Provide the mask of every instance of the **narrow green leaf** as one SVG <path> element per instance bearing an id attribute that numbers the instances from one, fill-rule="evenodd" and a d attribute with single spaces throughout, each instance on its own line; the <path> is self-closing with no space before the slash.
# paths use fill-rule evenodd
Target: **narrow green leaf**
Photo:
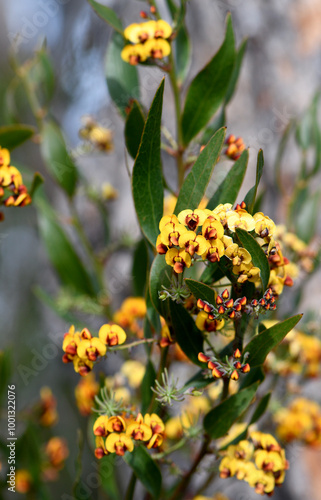
<path id="1" fill-rule="evenodd" d="M 187 286 L 196 299 L 199 299 L 204 300 L 211 304 L 215 304 L 215 293 L 213 289 L 206 285 L 195 280 L 189 279 L 185 279 L 184 281 Z"/>
<path id="2" fill-rule="evenodd" d="M 156 500 L 160 497 L 162 478 L 159 468 L 146 450 L 143 446 L 138 446 L 134 448 L 133 452 L 126 452 L 124 456 L 125 461 L 133 470 L 137 477 L 143 485 L 152 496 Z"/>
<path id="3" fill-rule="evenodd" d="M 178 7 L 177 6 L 173 0 L 166 0 L 166 3 L 172 17 L 173 18 L 174 18 L 178 11 Z"/>
<path id="4" fill-rule="evenodd" d="M 294 122 L 292 119 L 285 128 L 282 134 L 278 147 L 275 160 L 274 167 L 275 182 L 279 188 L 282 186 L 282 179 L 281 172 L 282 162 L 286 149 L 286 147 L 293 131 L 294 126 Z"/>
<path id="5" fill-rule="evenodd" d="M 65 191 L 69 196 L 73 196 L 75 192 L 78 176 L 78 172 L 75 164 L 68 153 L 64 139 L 60 129 L 53 121 L 47 121 L 43 127 L 41 135 L 42 136 L 41 151 L 47 167 L 51 174 L 57 182 Z"/>
<path id="6" fill-rule="evenodd" d="M 234 204 L 236 200 L 244 178 L 246 171 L 248 163 L 249 155 L 249 151 L 245 150 L 240 157 L 234 164 L 212 197 L 208 202 L 207 209 L 212 210 L 221 203 L 229 203 Z"/>
<path id="7" fill-rule="evenodd" d="M 14 125 L 8 125 L 0 127 L 0 147 L 5 149 L 11 150 L 19 146 L 24 142 L 31 138 L 34 134 L 36 130 L 32 127 L 27 125 L 21 125 L 18 124 Z"/>
<path id="8" fill-rule="evenodd" d="M 224 126 L 226 126 L 226 120 L 225 109 L 223 105 L 220 112 L 214 119 L 205 129 L 205 130 L 202 135 L 200 142 L 201 145 L 205 145 L 218 130 Z"/>
<path id="9" fill-rule="evenodd" d="M 133 294 L 136 296 L 144 296 L 146 283 L 147 275 L 149 268 L 149 257 L 147 245 L 145 240 L 141 239 L 136 246 L 134 253 L 133 260 L 132 270 L 133 288 Z"/>
<path id="10" fill-rule="evenodd" d="M 191 63 L 191 58 L 192 52 L 191 47 L 191 43 L 189 35 L 185 25 L 183 23 L 179 29 L 177 35 L 175 39 L 175 50 L 176 63 L 177 83 L 182 86 L 188 73 Z"/>
<path id="11" fill-rule="evenodd" d="M 304 113 L 303 117 L 297 126 L 296 133 L 296 140 L 299 146 L 305 151 L 308 149 L 311 144 L 313 135 L 311 115 L 311 107 Z"/>
<path id="12" fill-rule="evenodd" d="M 115 30 L 122 34 L 123 32 L 123 28 L 122 23 L 118 17 L 114 10 L 97 2 L 93 0 L 88 0 L 89 3 L 98 15 Z"/>
<path id="13" fill-rule="evenodd" d="M 141 399 L 142 403 L 141 408 L 142 415 L 146 413 L 148 409 L 154 392 L 150 389 L 155 386 L 156 372 L 153 363 L 149 360 L 148 360 L 145 373 L 142 381 L 141 388 Z"/>
<path id="14" fill-rule="evenodd" d="M 318 191 L 308 197 L 305 201 L 301 209 L 297 215 L 295 223 L 297 236 L 306 243 L 308 244 L 311 240 L 316 234 L 318 220 L 319 216 L 320 202 L 320 191 Z"/>
<path id="15" fill-rule="evenodd" d="M 172 268 L 166 264 L 165 255 L 157 255 L 154 260 L 151 267 L 150 272 L 150 280 L 149 285 L 151 301 L 154 307 L 159 313 L 162 316 L 166 319 L 169 314 L 168 305 L 169 303 L 167 298 L 166 302 L 159 299 L 159 294 L 162 290 L 162 286 L 169 287 L 171 282 Z"/>
<path id="16" fill-rule="evenodd" d="M 261 366 L 256 366 L 258 367 L 251 367 L 251 371 L 241 378 L 240 387 L 239 385 L 239 390 L 242 390 L 248 387 L 253 385 L 254 383 L 258 382 L 259 384 L 262 383 L 265 378 L 265 375 L 263 371 Z M 234 351 L 231 351 L 231 355 L 232 353 Z"/>
<path id="17" fill-rule="evenodd" d="M 204 366 L 198 359 L 198 355 L 203 349 L 203 340 L 201 332 L 196 326 L 194 321 L 188 312 L 180 304 L 170 301 L 169 305 L 172 325 L 175 339 L 188 358 L 195 364 L 200 366 Z"/>
<path id="18" fill-rule="evenodd" d="M 81 293 L 91 295 L 95 295 L 91 281 L 84 265 L 80 259 L 69 239 L 57 221 L 54 214 L 46 203 L 42 200 L 38 199 L 37 201 L 40 233 L 43 240 L 50 260 L 61 280 L 65 285 Z"/>
<path id="19" fill-rule="evenodd" d="M 102 459 L 98 461 L 99 467 L 99 475 L 101 479 L 102 483 L 102 488 L 108 496 L 108 500 L 121 500 L 121 495 L 119 491 L 119 483 L 117 479 L 117 475 L 115 474 L 116 460 L 118 457 L 114 454 L 108 454 L 110 455 L 105 455 Z"/>
<path id="20" fill-rule="evenodd" d="M 189 143 L 202 129 L 206 125 L 223 102 L 228 89 L 232 74 L 236 55 L 235 51 L 234 36 L 231 18 L 232 16 L 228 15 L 225 39 L 219 50 L 212 59 L 198 74 L 191 83 L 187 93 L 182 119 L 182 128 L 184 145 L 188 145 Z"/>
<path id="21" fill-rule="evenodd" d="M 265 412 L 268 406 L 270 400 L 271 394 L 272 393 L 267 393 L 260 401 L 257 406 L 252 416 L 250 421 L 250 425 L 251 425 L 257 422 Z"/>
<path id="22" fill-rule="evenodd" d="M 34 175 L 31 186 L 29 190 L 29 193 L 31 197 L 31 199 L 39 187 L 43 184 L 44 180 L 43 176 L 38 172 L 35 172 Z"/>
<path id="23" fill-rule="evenodd" d="M 222 149 L 225 137 L 226 129 L 221 127 L 216 133 L 209 142 L 200 154 L 184 182 L 180 191 L 175 209 L 175 214 L 177 214 L 181 211 L 188 208 L 193 210 L 197 208 L 203 197 L 212 174 L 215 165 Z"/>
<path id="24" fill-rule="evenodd" d="M 242 229 L 237 228 L 236 233 L 243 247 L 251 254 L 252 260 L 254 266 L 260 268 L 260 273 L 262 284 L 263 291 L 267 290 L 270 274 L 270 269 L 267 257 L 262 249 L 255 239 L 246 231 Z"/>
<path id="25" fill-rule="evenodd" d="M 247 211 L 251 214 L 253 213 L 253 210 L 257 193 L 258 186 L 262 175 L 264 163 L 264 159 L 263 152 L 260 148 L 258 154 L 256 172 L 256 178 L 255 185 L 249 190 L 244 199 L 245 202 L 247 207 Z"/>
<path id="26" fill-rule="evenodd" d="M 210 411 L 204 418 L 204 429 L 212 439 L 217 439 L 225 435 L 233 424 L 249 406 L 258 388 L 258 382 L 245 389 L 231 396 Z"/>
<path id="27" fill-rule="evenodd" d="M 244 352 L 248 352 L 249 354 L 247 361 L 250 364 L 251 368 L 263 364 L 268 353 L 278 345 L 283 339 L 295 326 L 300 320 L 303 314 L 298 314 L 279 323 L 264 331 L 252 339 L 244 348 Z"/>
<path id="28" fill-rule="evenodd" d="M 37 93 L 37 95 L 40 105 L 44 107 L 48 105 L 52 98 L 54 93 L 55 85 L 55 78 L 52 63 L 48 55 L 47 49 L 45 44 L 35 55 L 32 61 L 32 66 L 30 70 L 27 75 L 29 82 L 33 87 Z"/>
<path id="29" fill-rule="evenodd" d="M 122 60 L 121 56 L 121 52 L 125 44 L 123 36 L 118 33 L 114 33 L 108 46 L 106 55 L 105 72 L 108 89 L 111 98 L 121 114 L 125 119 L 126 115 L 126 108 L 128 108 L 130 102 L 133 98 L 139 100 L 140 96 L 140 88 L 137 68 Z"/>
<path id="30" fill-rule="evenodd" d="M 244 56 L 246 49 L 247 43 L 247 39 L 244 39 L 241 44 L 236 54 L 235 62 L 232 74 L 227 91 L 225 96 L 225 100 L 224 104 L 225 106 L 229 103 L 233 96 L 238 80 Z"/>
<path id="31" fill-rule="evenodd" d="M 136 212 L 142 231 L 154 247 L 159 233 L 159 222 L 163 214 L 163 199 L 164 195 L 162 175 L 161 152 L 160 153 L 161 121 L 164 86 L 164 78 L 156 93 L 149 112 L 144 129 L 140 146 L 133 169 L 132 180 L 133 195 Z"/>
<path id="32" fill-rule="evenodd" d="M 138 101 L 134 100 L 132 103 L 131 108 L 127 116 L 125 126 L 125 140 L 127 149 L 130 155 L 135 159 L 139 148 L 145 124 L 145 119 L 140 105 Z"/>

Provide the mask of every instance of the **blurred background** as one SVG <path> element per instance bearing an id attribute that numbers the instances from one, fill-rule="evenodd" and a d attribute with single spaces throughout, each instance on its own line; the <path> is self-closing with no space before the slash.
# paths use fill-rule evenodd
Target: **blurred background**
<path id="1" fill-rule="evenodd" d="M 244 185 L 245 193 L 254 180 L 256 157 L 259 148 L 263 148 L 265 157 L 264 185 L 267 193 L 265 202 L 270 216 L 280 224 L 283 220 L 282 208 L 273 205 L 274 190 L 272 168 L 280 138 L 289 120 L 300 116 L 309 105 L 321 82 L 321 3 L 317 0 L 191 0 L 188 5 L 187 24 L 193 43 L 193 58 L 189 80 L 204 66 L 222 43 L 226 12 L 231 11 L 238 46 L 244 37 L 250 37 L 237 91 L 227 113 L 228 133 L 242 136 L 245 144 L 250 147 L 250 165 Z M 99 189 L 103 182 L 110 182 L 121 193 L 110 208 L 113 238 L 125 231 L 134 241 L 139 233 L 131 199 L 131 189 L 125 165 L 123 139 L 123 122 L 111 103 L 105 82 L 104 59 L 111 30 L 93 11 L 85 0 L 0 0 L 0 110 L 5 110 L 7 95 L 5 91 L 13 75 L 10 65 L 10 53 L 24 63 L 45 40 L 53 63 L 56 80 L 52 114 L 63 128 L 69 147 L 76 151 L 80 141 L 78 134 L 82 115 L 91 115 L 114 132 L 115 149 L 107 156 L 86 154 L 81 150 L 76 159 L 78 167 L 94 188 Z M 1 223 L 0 246 L 0 308 L 1 328 L 0 349 L 11 347 L 15 369 L 12 380 L 17 385 L 17 404 L 20 409 L 37 400 L 41 386 L 49 384 L 58 400 L 59 421 L 54 432 L 67 438 L 70 448 L 66 471 L 58 482 L 52 484 L 53 498 L 63 498 L 64 492 L 70 494 L 68 474 L 74 476 L 78 425 L 85 428 L 85 419 L 78 416 L 74 401 L 73 389 L 79 377 L 61 362 L 61 344 L 63 333 L 69 329 L 69 323 L 61 319 L 37 297 L 35 290 L 40 286 L 50 294 L 57 290 L 57 280 L 38 235 L 36 210 L 32 206 L 19 210 L 5 209 L 5 221 Z M 295 458 L 284 489 L 275 493 L 276 498 L 317 500 L 321 498 L 321 484 L 314 468 L 321 455 L 295 448 L 293 452 Z M 63 214 L 69 215 L 64 198 L 45 170 L 39 152 L 39 145 L 29 141 L 12 154 L 12 164 L 43 173 L 45 180 L 45 189 L 53 205 Z M 106 268 L 106 278 L 117 303 L 130 292 L 131 285 L 128 276 L 130 262 L 125 252 L 110 260 Z M 126 25 L 139 20 L 139 12 L 145 8 L 147 3 L 133 0 L 100 1 L 114 8 Z M 88 237 L 99 247 L 99 229 L 94 209 L 79 194 L 78 204 Z M 144 105 L 149 106 L 162 76 L 160 69 L 140 68 Z M 173 134 L 173 104 L 170 89 L 167 84 L 163 122 Z M 309 294 L 300 311 L 318 302 L 320 295 L 319 276 L 309 284 Z M 289 177 L 298 161 L 296 150 L 290 143 L 286 163 L 286 173 Z M 34 123 L 24 100 L 20 98 L 18 111 L 24 123 Z M 165 166 L 168 178 L 174 183 L 173 165 L 167 158 Z M 247 489 L 233 493 L 233 500 L 249 498 Z M 87 471 L 94 470 L 93 459 L 87 458 Z M 0 116 L 0 125 L 7 123 L 4 111 Z M 218 184 L 224 174 L 224 167 L 217 179 Z M 170 18 L 162 4 L 165 19 Z"/>

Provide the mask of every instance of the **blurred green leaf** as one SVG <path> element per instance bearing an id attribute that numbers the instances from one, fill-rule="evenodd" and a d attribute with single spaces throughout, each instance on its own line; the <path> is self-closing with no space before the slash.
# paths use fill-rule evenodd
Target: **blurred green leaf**
<path id="1" fill-rule="evenodd" d="M 321 166 L 321 132 L 319 122 L 319 103 L 321 95 L 321 91 L 318 91 L 314 98 L 312 102 L 311 116 L 312 126 L 313 141 L 315 148 L 315 156 L 314 165 L 312 171 L 312 175 L 315 175 L 319 170 Z"/>
<path id="2" fill-rule="evenodd" d="M 41 236 L 44 243 L 50 260 L 61 280 L 65 285 L 81 293 L 90 295 L 91 296 L 95 295 L 94 289 L 87 271 L 66 234 L 56 219 L 54 213 L 44 200 L 37 199 L 39 226 Z"/>
<path id="3" fill-rule="evenodd" d="M 212 59 L 198 74 L 191 83 L 187 93 L 182 119 L 183 142 L 186 146 L 202 129 L 206 125 L 223 102 L 228 89 L 232 74 L 236 55 L 235 51 L 234 36 L 231 18 L 232 16 L 228 15 L 225 39 L 219 50 Z"/>
<path id="4" fill-rule="evenodd" d="M 211 304 L 215 304 L 215 291 L 211 288 L 205 284 L 201 283 L 198 281 L 190 279 L 185 279 L 184 281 L 187 286 L 196 299 L 199 299 L 204 300 Z"/>
<path id="5" fill-rule="evenodd" d="M 236 234 L 240 241 L 242 246 L 251 254 L 252 260 L 254 266 L 260 268 L 260 274 L 262 285 L 263 292 L 267 289 L 270 276 L 270 269 L 267 257 L 257 241 L 246 231 L 242 229 L 236 228 Z"/>
<path id="6" fill-rule="evenodd" d="M 286 147 L 293 131 L 294 125 L 294 121 L 290 121 L 284 130 L 281 137 L 276 156 L 274 167 L 275 181 L 279 188 L 282 189 L 282 179 L 281 172 L 282 162 L 286 149 Z"/>
<path id="7" fill-rule="evenodd" d="M 230 261 L 226 256 L 222 256 L 219 262 L 209 263 L 208 264 L 200 277 L 200 281 L 208 285 L 212 284 L 226 276 L 230 277 L 230 272 L 227 267 L 230 265 Z"/>
<path id="8" fill-rule="evenodd" d="M 193 210 L 197 208 L 203 197 L 211 177 L 212 173 L 221 151 L 224 141 L 226 130 L 225 128 L 220 128 L 210 141 L 201 152 L 185 180 L 179 193 L 174 213 L 177 214 L 181 211 L 188 208 Z"/>
<path id="9" fill-rule="evenodd" d="M 132 103 L 131 108 L 127 116 L 125 124 L 125 136 L 126 146 L 128 151 L 131 156 L 135 159 L 139 148 L 145 124 L 145 118 L 140 105 L 138 101 L 135 99 Z"/>
<path id="10" fill-rule="evenodd" d="M 201 366 L 205 366 L 198 359 L 198 355 L 203 349 L 203 342 L 202 333 L 197 328 L 193 319 L 183 306 L 172 301 L 170 301 L 169 306 L 172 325 L 175 339 L 186 356 L 195 364 Z"/>
<path id="11" fill-rule="evenodd" d="M 257 422 L 265 412 L 268 406 L 270 400 L 271 394 L 272 393 L 267 393 L 266 395 L 262 397 L 262 398 L 258 404 L 252 416 L 250 421 L 250 425 L 251 425 Z"/>
<path id="12" fill-rule="evenodd" d="M 149 285 L 151 301 L 153 305 L 160 315 L 164 317 L 165 319 L 168 318 L 169 312 L 168 306 L 169 302 L 168 299 L 165 301 L 160 300 L 158 292 L 162 292 L 162 285 L 168 287 L 169 287 L 171 282 L 170 278 L 172 274 L 172 268 L 166 264 L 165 255 L 157 255 L 154 260 L 151 267 L 150 274 L 150 280 Z"/>
<path id="13" fill-rule="evenodd" d="M 247 39 L 244 39 L 241 44 L 236 54 L 235 62 L 232 74 L 225 97 L 224 106 L 225 106 L 229 103 L 232 98 L 233 97 L 238 80 L 243 60 L 247 45 Z"/>
<path id="14" fill-rule="evenodd" d="M 110 455 L 105 455 L 102 459 L 98 461 L 99 465 L 99 475 L 101 479 L 102 483 L 102 488 L 108 496 L 108 500 L 121 500 L 121 496 L 119 490 L 119 483 L 117 475 L 115 472 L 116 466 L 116 462 L 117 456 L 114 454 L 108 454 Z"/>
<path id="15" fill-rule="evenodd" d="M 44 106 L 50 102 L 53 96 L 55 88 L 55 77 L 53 68 L 51 60 L 48 54 L 45 44 L 40 50 L 36 52 L 33 62 L 32 66 L 28 74 L 28 79 L 33 87 L 37 94 L 38 99 Z"/>
<path id="16" fill-rule="evenodd" d="M 296 212 L 296 217 L 295 221 L 296 233 L 299 238 L 308 244 L 311 240 L 316 234 L 317 230 L 317 225 L 319 217 L 320 203 L 320 191 L 318 191 L 308 197 L 303 204 L 299 212 Z"/>
<path id="17" fill-rule="evenodd" d="M 173 18 L 174 18 L 178 11 L 178 8 L 174 0 L 166 0 L 166 2 L 168 9 L 169 10 L 172 17 Z"/>
<path id="18" fill-rule="evenodd" d="M 204 429 L 212 439 L 217 439 L 225 435 L 233 424 L 250 405 L 254 397 L 258 387 L 258 383 L 256 383 L 245 389 L 244 389 L 233 395 L 212 409 L 204 418 Z"/>
<path id="19" fill-rule="evenodd" d="M 311 108 L 309 108 L 304 114 L 302 118 L 298 124 L 297 123 L 296 133 L 295 137 L 298 144 L 305 152 L 312 143 L 313 133 L 312 127 L 311 112 Z"/>
<path id="20" fill-rule="evenodd" d="M 133 294 L 136 296 L 144 296 L 147 276 L 149 268 L 149 257 L 147 245 L 145 240 L 141 239 L 136 246 L 134 253 L 133 260 L 132 270 L 133 288 Z"/>
<path id="21" fill-rule="evenodd" d="M 242 377 L 240 382 L 239 389 L 240 390 L 244 389 L 252 385 L 257 382 L 261 383 L 265 379 L 265 375 L 263 371 L 261 366 L 256 366 L 258 367 L 251 367 L 251 369 L 249 373 Z M 233 351 L 232 349 L 231 353 L 231 355 Z"/>
<path id="22" fill-rule="evenodd" d="M 159 233 L 159 222 L 163 214 L 163 199 L 164 195 L 160 146 L 161 140 L 161 122 L 163 98 L 164 86 L 164 78 L 156 93 L 149 112 L 144 129 L 140 146 L 133 169 L 132 180 L 133 197 L 138 220 L 142 230 L 148 240 L 155 246 L 157 237 Z"/>
<path id="23" fill-rule="evenodd" d="M 43 127 L 41 135 L 42 136 L 41 151 L 47 167 L 52 176 L 70 197 L 75 193 L 78 177 L 78 172 L 75 164 L 68 153 L 65 141 L 59 126 L 52 121 L 46 121 Z"/>
<path id="24" fill-rule="evenodd" d="M 253 214 L 253 210 L 255 203 L 257 192 L 258 186 L 263 172 L 264 160 L 263 151 L 260 149 L 258 153 L 256 172 L 256 178 L 255 185 L 249 190 L 244 199 L 246 206 L 247 211 L 251 214 Z"/>
<path id="25" fill-rule="evenodd" d="M 252 368 L 263 364 L 268 353 L 278 345 L 283 339 L 295 326 L 300 320 L 303 314 L 299 314 L 280 322 L 256 336 L 244 347 L 243 351 L 249 353 L 248 362 Z"/>
<path id="26" fill-rule="evenodd" d="M 156 372 L 154 366 L 150 359 L 149 359 L 146 366 L 146 370 L 141 384 L 141 413 L 144 415 L 148 410 L 154 392 L 150 388 L 155 386 Z"/>
<path id="27" fill-rule="evenodd" d="M 33 178 L 32 184 L 29 190 L 29 193 L 32 198 L 33 196 L 39 187 L 43 184 L 44 180 L 43 176 L 38 172 L 35 172 Z"/>
<path id="28" fill-rule="evenodd" d="M 133 470 L 137 477 L 143 485 L 152 496 L 152 498 L 156 500 L 160 497 L 162 478 L 159 468 L 146 450 L 143 446 L 138 446 L 134 448 L 133 452 L 126 452 L 124 456 L 125 461 Z"/>
<path id="29" fill-rule="evenodd" d="M 236 200 L 244 178 L 246 171 L 248 163 L 249 155 L 249 151 L 245 150 L 240 157 L 234 164 L 214 194 L 209 201 L 206 208 L 212 210 L 221 203 L 229 203 L 234 204 Z"/>
<path id="30" fill-rule="evenodd" d="M 176 67 L 177 81 L 178 85 L 182 85 L 184 82 L 189 70 L 191 63 L 191 57 L 192 53 L 191 46 L 191 42 L 186 26 L 182 23 L 175 39 L 175 49 Z"/>
<path id="31" fill-rule="evenodd" d="M 139 100 L 140 96 L 140 90 L 138 73 L 137 68 L 124 61 L 121 57 L 121 52 L 125 44 L 123 36 L 118 33 L 114 33 L 108 46 L 106 55 L 105 72 L 108 89 L 111 98 L 121 114 L 124 118 L 127 116 L 126 111 L 130 104 L 131 100 L 135 99 Z"/>
<path id="32" fill-rule="evenodd" d="M 122 23 L 118 17 L 114 10 L 97 2 L 93 0 L 88 0 L 89 3 L 98 15 L 107 23 L 114 29 L 120 33 L 121 35 L 123 32 L 123 28 Z"/>
<path id="33" fill-rule="evenodd" d="M 7 349 L 0 352 L 0 404 L 7 393 L 9 381 L 12 374 L 12 353 L 11 349 Z"/>
<path id="34" fill-rule="evenodd" d="M 36 286 L 33 290 L 35 295 L 42 303 L 48 307 L 53 311 L 60 317 L 70 324 L 74 324 L 76 328 L 79 321 L 74 315 L 63 310 L 58 306 L 56 300 L 52 298 L 52 296 L 45 291 L 45 290 L 38 286 Z"/>
<path id="35" fill-rule="evenodd" d="M 19 146 L 33 136 L 35 132 L 34 128 L 28 125 L 21 125 L 18 124 L 14 125 L 8 125 L 0 127 L 0 147 L 5 149 L 11 150 Z"/>

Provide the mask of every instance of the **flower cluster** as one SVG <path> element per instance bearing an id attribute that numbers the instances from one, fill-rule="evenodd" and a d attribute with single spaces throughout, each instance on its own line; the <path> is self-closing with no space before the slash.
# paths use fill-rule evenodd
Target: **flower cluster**
<path id="1" fill-rule="evenodd" d="M 0 147 L 0 204 L 7 206 L 24 206 L 31 203 L 31 198 L 26 187 L 23 183 L 22 177 L 20 171 L 15 167 L 10 164 L 10 154 L 8 150 Z"/>
<path id="2" fill-rule="evenodd" d="M 250 365 L 245 362 L 247 357 L 246 353 L 245 353 L 241 362 L 242 355 L 239 349 L 236 349 L 233 354 L 233 356 L 229 358 L 226 356 L 225 362 L 218 359 L 213 355 L 209 356 L 201 352 L 198 355 L 198 360 L 202 362 L 207 363 L 208 369 L 212 370 L 212 376 L 215 378 L 229 378 L 233 380 L 239 380 L 239 373 L 248 373 L 250 370 Z"/>
<path id="3" fill-rule="evenodd" d="M 226 139 L 225 143 L 229 146 L 227 148 L 225 151 L 225 155 L 232 159 L 233 160 L 237 160 L 245 149 L 245 146 L 242 138 L 241 137 L 237 138 L 233 135 L 229 135 Z"/>
<path id="4" fill-rule="evenodd" d="M 97 123 L 91 116 L 86 116 L 82 118 L 84 126 L 80 129 L 79 134 L 81 138 L 88 142 L 94 147 L 101 151 L 112 151 L 114 146 L 113 141 L 113 135 L 111 130 Z"/>
<path id="5" fill-rule="evenodd" d="M 103 415 L 99 416 L 94 423 L 93 430 L 96 437 L 96 443 L 95 456 L 99 459 L 105 455 L 111 453 L 115 453 L 123 457 L 126 451 L 132 452 L 134 448 L 134 441 L 140 441 L 147 445 L 148 449 L 159 447 L 163 441 L 163 435 L 165 427 L 163 421 L 155 414 L 146 414 L 143 416 L 140 412 L 134 420 L 132 416 L 128 418 L 124 415 L 112 415 L 114 416 Z"/>
<path id="6" fill-rule="evenodd" d="M 294 233 L 287 230 L 286 226 L 282 225 L 276 225 L 275 236 L 281 245 L 282 251 L 285 250 L 291 257 L 291 263 L 288 264 L 288 269 L 296 276 L 299 272 L 300 269 L 306 273 L 311 273 L 314 268 L 314 262 L 317 255 L 317 251 L 303 241 Z"/>
<path id="7" fill-rule="evenodd" d="M 146 303 L 144 298 L 140 297 L 127 297 L 123 302 L 119 310 L 116 311 L 112 319 L 123 328 L 129 330 L 134 333 L 139 337 L 143 337 L 143 332 L 138 320 L 144 319 L 146 315 Z"/>
<path id="8" fill-rule="evenodd" d="M 64 336 L 62 348 L 65 353 L 63 356 L 63 362 L 66 363 L 73 362 L 75 371 L 82 376 L 86 376 L 92 369 L 97 359 L 105 355 L 107 350 L 107 346 L 111 347 L 124 343 L 126 339 L 126 334 L 120 326 L 113 324 L 103 324 L 98 333 L 98 337 L 93 337 L 88 329 L 86 327 L 80 332 L 75 331 L 75 327 L 72 325 L 69 330 Z"/>
<path id="9" fill-rule="evenodd" d="M 95 397 L 98 393 L 99 389 L 99 384 L 95 379 L 95 375 L 91 371 L 86 378 L 81 378 L 75 389 L 75 394 L 77 406 L 79 411 L 82 415 L 86 416 L 91 415 Z"/>
<path id="10" fill-rule="evenodd" d="M 124 37 L 132 44 L 127 44 L 123 49 L 121 53 L 122 59 L 132 65 L 136 65 L 149 59 L 161 59 L 169 55 L 171 51 L 170 43 L 166 40 L 172 35 L 172 27 L 165 21 L 160 19 L 159 21 L 151 20 L 141 23 L 135 23 L 127 26 L 124 32 Z"/>
<path id="11" fill-rule="evenodd" d="M 231 445 L 223 452 L 224 456 L 220 464 L 219 469 L 221 478 L 236 477 L 237 479 L 246 481 L 251 487 L 255 488 L 255 492 L 262 495 L 266 494 L 270 496 L 273 494 L 275 487 L 280 485 L 284 482 L 285 472 L 289 466 L 288 462 L 285 457 L 285 452 L 273 436 L 259 432 L 252 432 L 250 436 L 251 440 L 242 440 L 236 445 Z"/>
<path id="12" fill-rule="evenodd" d="M 276 413 L 275 420 L 277 423 L 277 433 L 279 438 L 289 443 L 295 440 L 299 440 L 306 444 L 317 447 L 321 447 L 321 407 L 316 402 L 303 398 L 296 398 L 289 406 L 288 408 L 283 408 Z"/>
<path id="13" fill-rule="evenodd" d="M 56 424 L 58 420 L 57 405 L 57 401 L 49 387 L 41 387 L 40 394 L 41 400 L 39 404 L 36 409 L 39 416 L 39 420 L 41 425 L 48 427 L 52 426 Z"/>

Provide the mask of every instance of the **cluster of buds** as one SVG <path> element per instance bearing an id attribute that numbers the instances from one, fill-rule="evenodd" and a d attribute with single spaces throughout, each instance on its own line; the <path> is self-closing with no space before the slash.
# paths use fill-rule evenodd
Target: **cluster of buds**
<path id="1" fill-rule="evenodd" d="M 242 152 L 245 150 L 245 145 L 242 138 L 240 137 L 236 138 L 234 135 L 229 135 L 226 140 L 225 142 L 228 146 L 224 154 L 233 160 L 236 160 L 240 157 Z"/>
<path id="2" fill-rule="evenodd" d="M 15 167 L 10 164 L 10 154 L 8 150 L 0 147 L 0 204 L 7 206 L 25 206 L 31 203 L 31 198 L 26 187 L 23 183 L 22 177 L 20 171 Z"/>
<path id="3" fill-rule="evenodd" d="M 246 309 L 247 302 L 247 298 L 245 296 L 235 300 L 231 298 L 229 293 L 226 288 L 221 295 L 216 296 L 216 305 L 212 305 L 205 301 L 198 299 L 197 303 L 197 307 L 208 315 L 208 320 L 210 321 L 226 319 L 232 319 L 232 320 L 240 318 L 242 314 Z"/>
<path id="4" fill-rule="evenodd" d="M 231 357 L 226 356 L 225 362 L 221 361 L 217 357 L 213 355 L 209 356 L 201 352 L 198 355 L 198 360 L 202 362 L 207 363 L 207 367 L 212 371 L 212 376 L 215 378 L 229 378 L 233 380 L 239 380 L 239 373 L 248 373 L 250 370 L 250 365 L 246 361 L 249 353 L 244 353 L 242 360 L 242 355 L 239 349 L 236 349 Z"/>
<path id="5" fill-rule="evenodd" d="M 139 441 L 144 443 L 148 449 L 157 448 L 163 443 L 163 435 L 165 427 L 163 421 L 155 414 L 146 414 L 143 416 L 140 412 L 135 419 L 131 416 L 127 418 L 125 412 L 121 415 L 102 415 L 97 418 L 93 427 L 93 431 L 96 438 L 96 445 L 95 454 L 96 458 L 101 459 L 105 454 L 114 453 L 120 456 L 124 455 L 126 451 L 132 452 L 134 448 L 134 442 Z"/>
<path id="6" fill-rule="evenodd" d="M 272 288 L 268 288 L 265 292 L 262 298 L 258 300 L 257 299 L 253 299 L 249 305 L 248 303 L 246 310 L 247 314 L 251 314 L 253 313 L 257 316 L 270 310 L 275 310 L 276 308 L 276 301 Z"/>

